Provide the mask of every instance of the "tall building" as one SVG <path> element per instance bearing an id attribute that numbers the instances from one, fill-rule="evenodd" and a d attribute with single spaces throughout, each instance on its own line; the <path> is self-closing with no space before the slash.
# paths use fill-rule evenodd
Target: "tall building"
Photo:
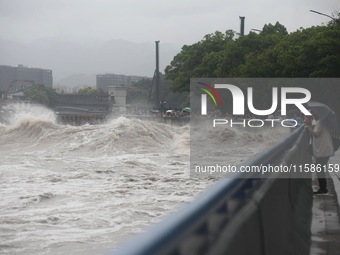
<path id="1" fill-rule="evenodd" d="M 10 92 L 14 92 L 23 86 L 33 85 L 32 83 L 38 84 L 42 84 L 48 87 L 52 87 L 53 84 L 52 71 L 47 69 L 35 68 L 31 68 L 21 65 L 17 67 L 13 67 L 5 65 L 0 65 L 0 90 L 6 91 L 11 86 Z"/>
<path id="2" fill-rule="evenodd" d="M 140 76 L 130 76 L 126 75 L 110 74 L 98 74 L 96 77 L 96 87 L 105 91 L 108 91 L 109 86 L 129 86 L 136 82 L 137 82 L 143 79 L 148 79 L 148 77 Z"/>

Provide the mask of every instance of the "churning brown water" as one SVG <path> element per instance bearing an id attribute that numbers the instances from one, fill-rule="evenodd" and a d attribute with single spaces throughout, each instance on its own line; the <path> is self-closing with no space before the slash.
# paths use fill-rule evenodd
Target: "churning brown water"
<path id="1" fill-rule="evenodd" d="M 189 175 L 190 134 L 188 126 L 173 126 L 155 122 L 123 118 L 112 119 L 101 125 L 69 126 L 56 124 L 54 112 L 38 106 L 17 106 L 14 114 L 6 124 L 0 124 L 0 254 L 103 254 L 120 243 L 132 234 L 142 231 L 145 227 L 161 220 L 162 217 L 190 201 L 214 180 L 192 179 Z M 223 139 L 230 140 L 232 146 L 226 146 L 233 163 L 248 157 L 271 144 L 282 135 L 282 131 L 273 129 L 268 134 L 268 130 L 251 134 L 244 131 L 226 131 Z"/>

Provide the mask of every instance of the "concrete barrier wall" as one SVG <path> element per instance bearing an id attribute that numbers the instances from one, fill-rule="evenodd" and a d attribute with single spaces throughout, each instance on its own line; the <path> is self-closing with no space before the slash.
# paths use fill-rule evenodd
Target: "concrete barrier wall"
<path id="1" fill-rule="evenodd" d="M 304 255 L 309 255 L 311 234 L 310 229 L 312 217 L 312 190 L 310 178 L 297 178 L 292 174 L 291 178 L 279 178 L 281 177 L 267 179 L 263 183 L 253 194 L 247 203 L 238 214 L 234 216 L 229 225 L 227 225 L 212 248 L 205 254 L 214 255 L 230 254 L 245 255 L 285 255 L 289 254 Z M 311 163 L 311 158 L 307 151 L 309 135 L 304 131 L 300 136 L 295 145 L 287 154 L 284 158 L 283 164 L 298 164 Z"/>
<path id="2" fill-rule="evenodd" d="M 298 177 L 292 174 L 289 178 L 277 175 L 267 179 L 250 178 L 230 179 L 223 179 L 216 183 L 211 189 L 204 193 L 183 210 L 176 213 L 149 231 L 136 237 L 118 250 L 109 254 L 132 255 L 154 255 L 158 254 L 167 255 L 224 255 L 228 254 L 247 255 L 285 255 L 290 254 L 305 255 L 309 254 L 311 233 L 310 235 L 312 199 L 311 179 L 306 174 Z M 267 163 L 284 164 L 300 164 L 311 163 L 311 157 L 307 151 L 309 139 L 307 132 L 302 127 L 283 141 L 249 162 L 255 164 Z"/>
<path id="3" fill-rule="evenodd" d="M 207 254 L 211 255 L 228 254 L 249 254 L 265 254 L 264 246 L 263 242 L 264 238 L 263 235 L 261 217 L 258 205 L 253 201 L 249 201 L 245 206 L 230 222 L 223 230 L 216 241 Z"/>

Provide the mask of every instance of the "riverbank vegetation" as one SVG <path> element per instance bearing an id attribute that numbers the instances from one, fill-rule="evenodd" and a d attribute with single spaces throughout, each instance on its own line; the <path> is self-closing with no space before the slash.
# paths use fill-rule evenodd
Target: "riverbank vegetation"
<path id="1" fill-rule="evenodd" d="M 217 31 L 207 35 L 200 41 L 191 45 L 184 45 L 182 49 L 165 69 L 165 78 L 172 81 L 172 89 L 177 92 L 190 91 L 190 78 L 314 78 L 331 78 L 340 77 L 340 16 L 338 13 L 336 18 L 325 25 L 315 26 L 308 28 L 303 28 L 291 33 L 280 23 L 264 25 L 261 31 L 252 32 L 241 37 L 231 30 L 224 32 Z M 340 114 L 340 108 L 339 104 L 340 90 L 333 86 L 322 88 L 318 87 L 311 91 L 313 100 L 328 102 Z"/>

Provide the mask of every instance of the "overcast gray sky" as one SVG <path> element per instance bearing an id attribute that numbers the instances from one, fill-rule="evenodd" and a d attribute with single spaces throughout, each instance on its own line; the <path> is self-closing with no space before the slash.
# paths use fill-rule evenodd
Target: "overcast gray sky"
<path id="1" fill-rule="evenodd" d="M 229 29 L 239 32 L 240 28 L 239 16 L 245 16 L 245 32 L 248 33 L 250 29 L 261 29 L 265 24 L 279 22 L 285 26 L 291 32 L 303 27 L 308 27 L 329 22 L 329 18 L 308 12 L 313 9 L 330 15 L 340 9 L 340 0 L 256 0 L 231 1 L 225 0 L 91 0 L 0 0 L 0 65 L 9 65 L 14 66 L 22 64 L 32 67 L 38 67 L 52 69 L 54 81 L 58 81 L 70 75 L 79 73 L 93 75 L 106 72 L 127 74 L 152 76 L 154 69 L 154 41 L 160 40 L 161 70 L 166 67 L 184 44 L 192 44 L 202 39 L 204 35 L 212 33 L 217 30 L 223 32 Z"/>
<path id="2" fill-rule="evenodd" d="M 100 0 L 0 0 L 0 37 L 8 39 L 27 42 L 35 39 L 64 36 L 71 37 L 85 37 L 103 41 L 113 39 L 122 39 L 134 42 L 151 42 L 158 40 L 180 44 L 189 44 L 199 41 L 203 36 L 216 30 L 223 31 L 230 29 L 239 31 L 239 16 L 246 16 L 246 32 L 253 28 L 261 29 L 264 24 L 279 22 L 286 26 L 289 31 L 294 31 L 301 27 L 307 27 L 329 21 L 327 17 L 319 16 L 308 11 L 312 9 L 329 14 L 340 9 L 340 2 L 336 0 L 287 0 L 283 1 L 267 0 L 245 0 L 241 1 L 215 0 Z"/>

